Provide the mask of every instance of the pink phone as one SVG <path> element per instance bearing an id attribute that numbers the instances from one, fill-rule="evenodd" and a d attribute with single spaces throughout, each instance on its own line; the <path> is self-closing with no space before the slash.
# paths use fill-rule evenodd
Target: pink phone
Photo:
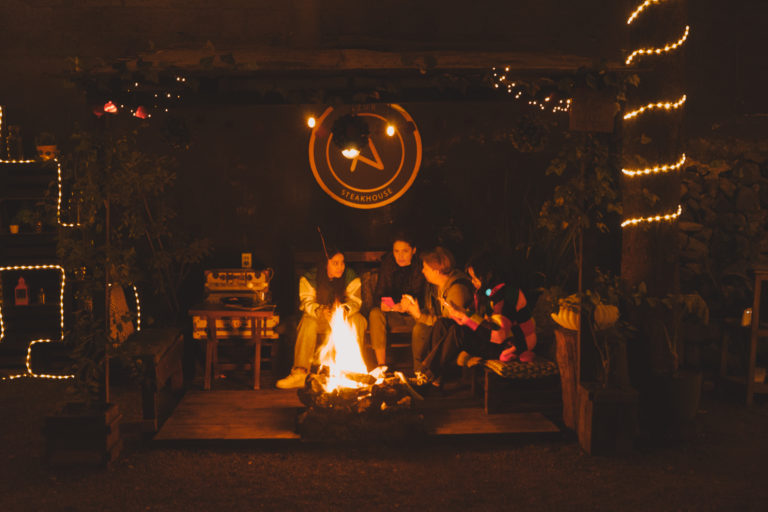
<path id="1" fill-rule="evenodd" d="M 393 297 L 382 297 L 381 300 L 382 305 L 385 305 L 391 308 L 395 308 L 395 304 L 392 298 Z"/>

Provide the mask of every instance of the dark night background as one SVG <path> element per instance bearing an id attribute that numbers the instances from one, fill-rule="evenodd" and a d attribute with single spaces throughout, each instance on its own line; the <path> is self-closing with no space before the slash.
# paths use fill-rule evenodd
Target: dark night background
<path id="1" fill-rule="evenodd" d="M 401 90 L 392 98 L 414 117 L 422 136 L 424 155 L 419 176 L 409 191 L 392 205 L 372 210 L 357 210 L 337 204 L 318 187 L 308 166 L 306 115 L 320 113 L 327 103 L 275 99 L 263 87 L 270 82 L 275 91 L 306 89 L 327 76 L 318 72 L 279 74 L 240 73 L 233 75 L 215 70 L 188 74 L 197 80 L 198 91 L 189 93 L 165 115 L 158 114 L 153 121 L 160 131 L 181 130 L 190 150 L 178 153 L 177 197 L 180 215 L 189 230 L 212 239 L 216 250 L 202 268 L 238 266 L 240 251 L 253 252 L 256 263 L 283 269 L 294 251 L 319 250 L 316 225 L 347 250 L 385 249 L 391 227 L 410 224 L 424 247 L 446 242 L 461 254 L 470 245 L 498 237 L 503 228 L 514 245 L 534 221 L 536 208 L 553 186 L 542 176 L 549 154 L 524 155 L 498 140 L 508 126 L 530 111 L 524 103 L 484 93 L 483 69 L 464 74 L 471 90 L 461 97 L 442 97 L 431 89 Z M 97 126 L 91 109 L 107 97 L 72 82 L 74 66 L 103 70 L 119 59 L 163 49 L 216 47 L 217 53 L 250 46 L 297 50 L 310 48 L 439 49 L 461 52 L 502 51 L 534 55 L 568 54 L 619 61 L 626 46 L 624 20 L 636 2 L 579 2 L 575 5 L 552 1 L 492 5 L 471 11 L 461 2 L 386 2 L 346 10 L 344 1 L 324 2 L 301 0 L 266 6 L 234 0 L 212 9 L 203 2 L 104 2 L 83 6 L 52 1 L 4 3 L 0 25 L 0 59 L 5 63 L 0 88 L 0 103 L 5 107 L 3 124 L 20 125 L 30 155 L 35 134 L 48 130 L 63 142 L 74 130 Z M 764 95 L 766 79 L 764 1 L 746 1 L 730 4 L 710 0 L 687 3 L 692 34 L 685 49 L 688 97 L 685 126 L 689 138 L 728 133 L 765 134 L 768 110 Z M 479 217 L 480 205 L 500 205 L 505 186 L 508 190 L 507 223 L 496 225 Z M 278 272 L 276 286 L 291 285 L 280 281 L 288 272 Z M 567 114 L 550 114 L 567 126 Z M 387 77 L 359 77 L 358 84 Z M 535 77 L 537 72 L 521 71 L 521 77 Z M 406 73 L 402 83 L 419 82 Z M 331 85 L 350 78 L 330 78 Z"/>

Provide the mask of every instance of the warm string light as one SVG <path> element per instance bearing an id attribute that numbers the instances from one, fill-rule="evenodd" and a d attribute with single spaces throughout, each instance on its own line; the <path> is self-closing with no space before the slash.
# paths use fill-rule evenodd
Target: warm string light
<path id="1" fill-rule="evenodd" d="M 34 345 L 38 343 L 50 343 L 55 341 L 48 339 L 38 339 L 30 342 L 27 348 L 26 365 L 26 373 L 7 376 L 0 378 L 0 380 L 13 380 L 21 378 L 35 378 L 59 380 L 73 379 L 76 375 L 64 375 L 42 374 L 38 374 L 34 373 L 31 367 L 31 352 Z"/>
<path id="2" fill-rule="evenodd" d="M 0 267 L 0 272 L 9 270 L 13 271 L 20 270 L 45 270 L 58 269 L 61 274 L 61 278 L 59 302 L 60 324 L 60 339 L 63 339 L 64 331 L 64 293 L 66 281 L 66 277 L 64 269 L 62 266 L 53 264 L 48 264 L 44 265 L 21 265 Z M 5 333 L 4 330 L 4 324 L 2 310 L 2 304 L 0 301 L 0 342 L 2 342 Z"/>
<path id="3" fill-rule="evenodd" d="M 141 331 L 141 311 L 139 293 L 137 287 L 134 285 L 132 285 L 135 299 L 137 320 L 136 325 L 136 332 Z"/>
<path id="4" fill-rule="evenodd" d="M 664 47 L 639 49 L 632 52 L 624 63 L 629 66 L 637 55 L 655 54 L 656 55 L 672 51 L 682 45 L 686 40 L 689 34 L 690 28 L 687 24 L 684 33 L 681 38 L 673 43 L 667 43 Z"/>
<path id="5" fill-rule="evenodd" d="M 628 25 L 632 23 L 639 15 L 643 10 L 653 4 L 658 4 L 666 0 L 645 0 L 641 5 L 636 8 L 634 12 L 630 15 L 627 21 Z"/>
<path id="6" fill-rule="evenodd" d="M 631 119 L 638 116 L 644 112 L 649 110 L 658 109 L 670 110 L 679 108 L 686 102 L 687 96 L 684 94 L 678 101 L 674 102 L 661 102 L 651 103 L 640 108 L 630 112 L 624 115 L 623 119 L 626 120 Z"/>
<path id="7" fill-rule="evenodd" d="M 492 67 L 494 81 L 494 88 L 499 89 L 503 87 L 509 95 L 514 93 L 514 99 L 519 100 L 523 95 L 523 91 L 516 82 L 509 80 L 506 74 L 510 71 L 510 67 L 505 67 L 503 72 L 497 71 L 497 67 Z M 533 99 L 528 100 L 526 104 L 539 108 L 541 111 L 549 109 L 552 113 L 563 112 L 569 112 L 572 99 L 569 98 L 554 100 L 551 95 L 541 101 Z"/>
<path id="8" fill-rule="evenodd" d="M 622 171 L 625 175 L 632 177 L 651 174 L 670 172 L 678 169 L 682 167 L 686 160 L 686 155 L 683 153 L 680 159 L 675 164 L 668 164 L 640 169 L 627 169 L 623 168 Z"/>
<path id="9" fill-rule="evenodd" d="M 677 219 L 681 215 L 682 211 L 681 205 L 678 205 L 677 211 L 663 215 L 659 215 L 647 217 L 640 217 L 628 219 L 622 222 L 621 227 L 625 227 L 631 225 L 635 225 L 643 223 L 649 223 L 665 221 L 671 221 Z"/>
<path id="10" fill-rule="evenodd" d="M 676 49 L 686 41 L 690 32 L 690 26 L 686 25 L 683 34 L 677 41 L 658 48 L 644 48 L 633 51 L 625 61 L 625 65 L 630 65 L 636 56 L 645 55 L 659 55 Z M 622 169 L 623 173 L 630 177 L 634 177 L 674 171 L 682 167 L 686 159 L 684 152 L 677 162 L 639 169 Z M 622 228 L 628 226 L 634 226 L 640 224 L 667 221 L 673 221 L 681 215 L 682 207 L 679 203 L 675 212 L 646 217 L 637 217 L 624 220 L 621 224 Z M 624 115 L 623 120 L 629 120 L 648 110 L 657 109 L 662 109 L 668 112 L 673 109 L 681 108 L 687 99 L 685 94 L 676 102 L 662 102 L 652 103 Z M 628 26 L 648 7 L 660 3 L 665 0 L 646 0 L 631 13 L 627 21 Z"/>
<path id="11" fill-rule="evenodd" d="M 62 191 L 62 178 L 61 165 L 57 158 L 55 159 L 57 166 L 58 197 L 57 204 L 57 221 L 58 225 L 65 227 L 76 227 L 80 225 L 80 224 L 76 222 L 72 223 L 68 223 L 62 222 L 61 217 Z"/>

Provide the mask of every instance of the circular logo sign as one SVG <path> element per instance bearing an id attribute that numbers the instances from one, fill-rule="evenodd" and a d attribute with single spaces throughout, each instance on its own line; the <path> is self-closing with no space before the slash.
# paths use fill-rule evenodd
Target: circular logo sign
<path id="1" fill-rule="evenodd" d="M 309 160 L 312 171 L 319 185 L 327 194 L 340 203 L 354 208 L 367 209 L 377 208 L 391 203 L 403 195 L 410 187 L 417 176 L 421 161 L 422 151 L 420 135 L 412 118 L 401 106 L 393 104 L 372 104 L 356 108 L 342 107 L 336 109 L 329 107 L 316 122 L 311 135 L 309 145 Z M 361 120 L 367 125 L 368 136 L 359 149 L 359 153 L 350 158 L 342 154 L 342 149 L 334 141 L 334 124 L 340 117 L 355 116 L 356 126 Z"/>

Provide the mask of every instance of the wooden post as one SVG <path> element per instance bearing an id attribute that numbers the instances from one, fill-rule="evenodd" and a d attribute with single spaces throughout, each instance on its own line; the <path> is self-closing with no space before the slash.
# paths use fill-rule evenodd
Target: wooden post
<path id="1" fill-rule="evenodd" d="M 577 332 L 558 328 L 555 329 L 556 343 L 556 358 L 559 369 L 562 390 L 563 412 L 563 421 L 566 427 L 575 430 L 578 423 L 578 382 L 577 355 L 578 351 L 577 344 Z"/>

